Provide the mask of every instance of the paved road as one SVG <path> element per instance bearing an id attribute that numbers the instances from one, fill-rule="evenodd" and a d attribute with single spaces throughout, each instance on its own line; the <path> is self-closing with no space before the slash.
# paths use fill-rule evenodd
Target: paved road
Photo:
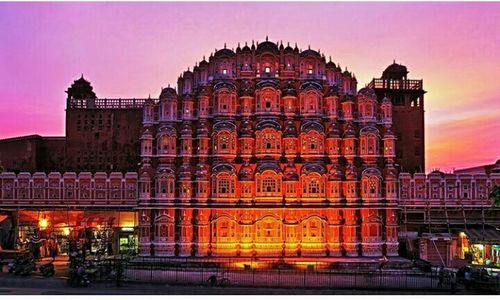
<path id="1" fill-rule="evenodd" d="M 0 274 L 0 294 L 9 295 L 36 295 L 81 294 L 92 294 L 117 295 L 126 294 L 130 295 L 141 294 L 149 294 L 200 295 L 211 294 L 218 295 L 222 294 L 235 295 L 258 295 L 262 294 L 277 295 L 332 295 L 337 294 L 341 295 L 362 294 L 368 295 L 375 294 L 415 294 L 415 291 L 361 290 L 343 289 L 339 290 L 333 289 L 327 289 L 267 288 L 231 287 L 184 286 L 180 286 L 159 284 L 126 284 L 119 288 L 111 284 L 104 284 L 92 283 L 90 287 L 86 288 L 73 288 L 67 287 L 63 278 L 44 278 L 35 276 L 27 277 L 17 277 L 6 274 Z M 418 294 L 447 294 L 447 292 L 427 291 L 418 291 Z"/>

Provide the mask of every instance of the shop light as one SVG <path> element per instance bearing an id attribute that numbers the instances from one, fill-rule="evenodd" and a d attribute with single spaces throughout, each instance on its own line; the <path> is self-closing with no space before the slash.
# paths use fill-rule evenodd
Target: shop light
<path id="1" fill-rule="evenodd" d="M 134 230 L 134 228 L 132 227 L 123 227 L 122 226 L 121 231 L 128 232 L 133 232 Z"/>
<path id="2" fill-rule="evenodd" d="M 48 226 L 48 220 L 44 218 L 42 219 L 40 219 L 39 222 L 39 227 L 41 230 L 45 230 Z"/>
<path id="3" fill-rule="evenodd" d="M 62 230 L 64 235 L 69 236 L 70 234 L 70 228 L 66 227 L 65 226 Z"/>

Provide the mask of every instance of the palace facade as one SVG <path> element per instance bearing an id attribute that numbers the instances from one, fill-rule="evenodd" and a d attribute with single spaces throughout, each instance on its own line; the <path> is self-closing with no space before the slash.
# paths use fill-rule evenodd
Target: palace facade
<path id="1" fill-rule="evenodd" d="M 178 91 L 168 87 L 163 89 L 158 101 L 148 100 L 144 103 L 143 130 L 141 138 L 141 167 L 139 173 L 139 243 L 141 255 L 188 256 L 350 256 L 397 256 L 397 174 L 394 166 L 396 137 L 392 130 L 392 102 L 387 97 L 379 101 L 373 89 L 364 87 L 357 93 L 357 79 L 317 51 L 286 47 L 267 41 L 233 50 L 222 49 L 183 74 L 178 81 Z"/>

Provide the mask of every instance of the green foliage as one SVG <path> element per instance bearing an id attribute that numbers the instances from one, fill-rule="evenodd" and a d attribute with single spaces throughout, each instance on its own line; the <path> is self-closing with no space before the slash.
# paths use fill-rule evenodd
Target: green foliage
<path id="1" fill-rule="evenodd" d="M 489 198 L 493 201 L 493 205 L 499 207 L 500 207 L 500 186 L 496 185 L 494 185 L 490 193 Z"/>

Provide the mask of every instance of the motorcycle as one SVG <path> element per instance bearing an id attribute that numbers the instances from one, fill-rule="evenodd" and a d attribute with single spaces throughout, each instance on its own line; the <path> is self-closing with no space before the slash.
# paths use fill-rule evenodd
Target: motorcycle
<path id="1" fill-rule="evenodd" d="M 68 284 L 72 287 L 86 287 L 90 285 L 90 281 L 82 264 L 79 266 L 70 270 L 68 281 Z"/>
<path id="2" fill-rule="evenodd" d="M 27 276 L 31 274 L 32 272 L 36 271 L 36 264 L 34 260 L 35 259 L 29 259 L 19 263 L 15 264 L 14 269 L 13 271 L 14 275 L 20 275 Z"/>
<path id="3" fill-rule="evenodd" d="M 54 265 L 52 260 L 51 262 L 44 264 L 39 267 L 39 270 L 42 275 L 42 276 L 47 277 L 54 276 L 55 274 L 55 270 Z"/>

